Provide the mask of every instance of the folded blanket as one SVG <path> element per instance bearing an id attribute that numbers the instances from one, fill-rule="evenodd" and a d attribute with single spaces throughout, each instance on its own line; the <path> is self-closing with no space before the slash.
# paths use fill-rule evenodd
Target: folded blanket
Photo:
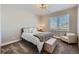
<path id="1" fill-rule="evenodd" d="M 34 34 L 35 37 L 39 38 L 40 42 L 44 42 L 51 38 L 52 36 L 53 38 L 53 34 L 50 32 L 44 32 L 40 33 Z"/>

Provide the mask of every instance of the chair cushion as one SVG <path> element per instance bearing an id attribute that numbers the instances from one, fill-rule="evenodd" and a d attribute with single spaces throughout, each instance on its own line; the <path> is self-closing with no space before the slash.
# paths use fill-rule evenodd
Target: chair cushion
<path id="1" fill-rule="evenodd" d="M 62 36 L 63 38 L 68 39 L 68 37 L 66 36 Z"/>
<path id="2" fill-rule="evenodd" d="M 62 40 L 66 42 L 68 42 L 69 41 L 67 36 L 62 36 L 61 39 Z"/>
<path id="3" fill-rule="evenodd" d="M 68 36 L 77 35 L 75 33 L 69 33 L 65 34 Z"/>

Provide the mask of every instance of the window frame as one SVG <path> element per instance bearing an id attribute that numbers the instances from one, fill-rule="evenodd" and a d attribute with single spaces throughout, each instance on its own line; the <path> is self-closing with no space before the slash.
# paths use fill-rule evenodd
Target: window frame
<path id="1" fill-rule="evenodd" d="M 70 15 L 68 14 L 63 14 L 65 15 L 55 16 L 49 18 L 49 25 L 51 30 L 52 28 L 51 27 L 52 25 L 50 21 L 54 20 L 52 18 L 58 17 L 57 18 L 59 19 L 57 19 L 59 22 L 56 23 L 59 23 L 56 27 L 58 27 L 53 29 L 56 30 L 65 31 L 69 31 L 69 25 L 70 21 L 69 23 L 70 17 Z M 60 26 L 60 22 L 59 18 L 59 17 L 63 17 L 66 16 L 68 17 L 68 22 L 67 29 L 61 29 L 59 28 Z"/>

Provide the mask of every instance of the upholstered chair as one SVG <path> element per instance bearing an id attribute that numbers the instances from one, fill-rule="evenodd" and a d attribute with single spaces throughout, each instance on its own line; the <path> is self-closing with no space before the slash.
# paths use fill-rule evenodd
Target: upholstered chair
<path id="1" fill-rule="evenodd" d="M 66 36 L 61 36 L 61 40 L 62 40 L 68 43 L 77 43 L 78 41 L 77 35 L 74 33 L 66 33 Z"/>

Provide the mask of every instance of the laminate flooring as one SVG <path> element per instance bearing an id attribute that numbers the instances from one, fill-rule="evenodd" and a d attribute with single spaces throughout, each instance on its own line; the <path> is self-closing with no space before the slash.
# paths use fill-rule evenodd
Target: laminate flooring
<path id="1" fill-rule="evenodd" d="M 1 47 L 1 53 L 4 54 L 39 54 L 38 50 L 36 46 L 24 40 L 21 40 L 21 41 L 14 43 Z M 77 44 L 70 44 L 66 43 L 59 39 L 57 41 L 57 45 L 52 54 L 79 54 L 79 50 Z M 42 51 L 40 54 L 49 54 L 43 50 Z"/>

